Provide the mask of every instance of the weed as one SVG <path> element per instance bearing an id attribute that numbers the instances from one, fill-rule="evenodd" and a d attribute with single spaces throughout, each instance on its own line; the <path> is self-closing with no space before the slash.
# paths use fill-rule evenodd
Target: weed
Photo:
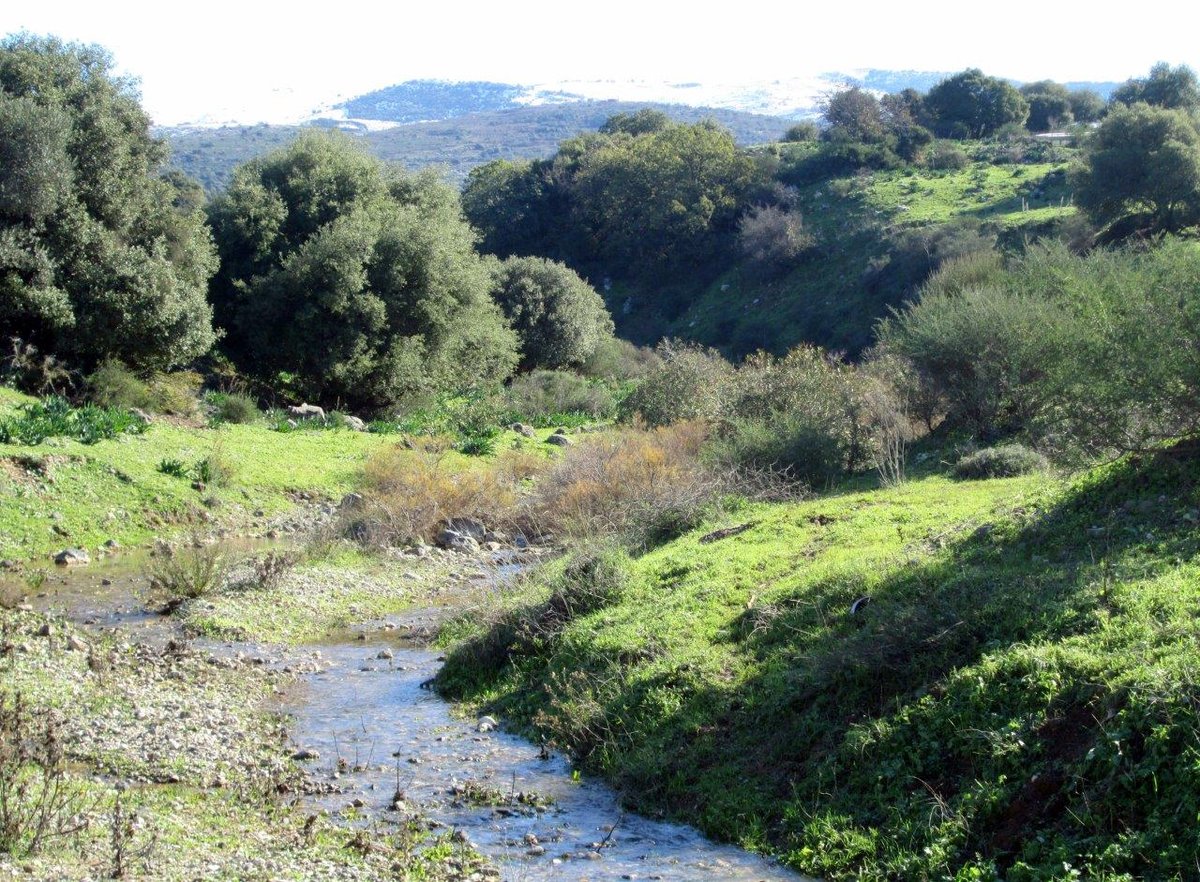
<path id="1" fill-rule="evenodd" d="M 17 855 L 35 852 L 49 839 L 78 833 L 86 824 L 85 813 L 90 805 L 83 789 L 68 777 L 58 714 L 30 708 L 20 693 L 12 694 L 0 693 L 0 852 Z"/>
<path id="2" fill-rule="evenodd" d="M 124 434 L 139 434 L 145 431 L 147 424 L 143 419 L 129 412 L 115 408 L 105 408 L 90 404 L 74 409 L 64 397 L 50 395 L 40 401 L 21 405 L 15 416 L 0 419 L 0 443 L 35 445 L 51 437 L 68 437 L 89 445 Z"/>
<path id="3" fill-rule="evenodd" d="M 186 478 L 188 474 L 188 467 L 180 460 L 172 458 L 164 458 L 158 463 L 157 470 L 161 473 L 170 476 L 180 478 Z"/>
<path id="4" fill-rule="evenodd" d="M 216 591 L 224 585 L 229 573 L 230 563 L 223 551 L 216 545 L 204 545 L 197 540 L 193 546 L 159 555 L 151 568 L 150 577 L 151 590 L 165 597 L 164 610 L 172 611 L 180 606 L 184 601 L 203 597 Z"/>

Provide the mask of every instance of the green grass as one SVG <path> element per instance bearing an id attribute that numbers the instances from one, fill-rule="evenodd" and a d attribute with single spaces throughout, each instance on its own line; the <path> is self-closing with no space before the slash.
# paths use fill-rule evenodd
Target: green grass
<path id="1" fill-rule="evenodd" d="M 685 817 L 715 835 L 774 852 L 799 870 L 828 879 L 958 879 L 1191 878 L 1200 849 L 1200 746 L 1195 648 L 1200 629 L 1194 612 L 1200 597 L 1200 463 L 1167 458 L 1114 464 L 1066 482 L 1045 475 L 964 483 L 931 476 L 888 490 L 843 493 L 800 504 L 752 507 L 737 517 L 755 526 L 734 537 L 704 544 L 699 531 L 637 559 L 622 599 L 530 641 L 501 630 L 454 652 L 441 679 L 443 690 L 547 735 L 618 784 L 637 808 Z M 550 589 L 534 587 L 511 602 L 535 610 Z M 852 616 L 851 603 L 864 595 L 872 600 Z"/>

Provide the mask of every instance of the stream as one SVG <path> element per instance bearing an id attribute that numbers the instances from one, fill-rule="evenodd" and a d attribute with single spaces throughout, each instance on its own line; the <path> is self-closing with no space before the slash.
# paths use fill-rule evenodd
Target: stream
<path id="1" fill-rule="evenodd" d="M 545 754 L 537 745 L 494 728 L 490 719 L 465 719 L 425 684 L 438 672 L 440 655 L 401 635 L 424 631 L 446 613 L 444 607 L 410 611 L 293 651 L 250 644 L 195 641 L 194 645 L 222 655 L 245 653 L 282 666 L 302 657 L 319 661 L 317 672 L 301 676 L 280 702 L 296 747 L 310 757 L 304 764 L 325 793 L 306 797 L 308 807 L 342 815 L 348 824 L 383 826 L 402 817 L 397 811 L 413 810 L 471 844 L 500 868 L 503 880 L 729 880 L 733 882 L 805 879 L 781 866 L 731 845 L 716 844 L 686 825 L 654 820 L 624 811 L 615 792 L 599 781 L 577 775 L 564 757 Z M 172 619 L 146 611 L 140 598 L 145 590 L 145 557 L 134 553 L 111 558 L 82 568 L 52 572 L 29 600 L 36 609 L 61 613 L 90 628 L 116 632 L 124 640 L 160 643 L 178 634 Z"/>

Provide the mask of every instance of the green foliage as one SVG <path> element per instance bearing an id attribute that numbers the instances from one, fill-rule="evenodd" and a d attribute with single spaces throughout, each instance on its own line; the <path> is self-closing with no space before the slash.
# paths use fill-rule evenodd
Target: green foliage
<path id="1" fill-rule="evenodd" d="M 935 130 L 941 137 L 968 138 L 981 138 L 992 134 L 1009 123 L 1024 123 L 1029 113 L 1029 104 L 1015 88 L 1003 80 L 985 75 L 979 69 L 969 69 L 944 80 L 932 88 L 925 97 L 924 106 L 934 123 Z"/>
<path id="2" fill-rule="evenodd" d="M 146 430 L 147 422 L 121 408 L 100 407 L 89 403 L 75 409 L 64 397 L 49 396 L 39 401 L 19 406 L 15 415 L 0 418 L 0 443 L 36 445 L 48 438 L 67 437 L 88 445 L 127 434 L 140 434 Z"/>
<path id="3" fill-rule="evenodd" d="M 212 294 L 219 321 L 229 330 L 228 350 L 242 368 L 269 382 L 283 371 L 292 376 L 292 392 L 310 401 L 342 401 L 357 409 L 380 409 L 414 393 L 469 386 L 507 376 L 515 360 L 515 338 L 488 296 L 489 272 L 472 249 L 473 235 L 462 219 L 455 194 L 430 175 L 405 176 L 361 152 L 344 136 L 308 135 L 287 148 L 239 169 L 229 190 L 209 211 L 223 262 Z"/>
<path id="4" fill-rule="evenodd" d="M 1115 106 L 1089 141 L 1083 162 L 1071 171 L 1076 201 L 1097 225 L 1112 225 L 1111 239 L 1137 230 L 1176 231 L 1200 221 L 1200 137 L 1194 120 L 1182 111 L 1161 108 L 1142 103 L 1129 107 Z"/>
<path id="5" fill-rule="evenodd" d="M 157 470 L 162 474 L 178 478 L 183 478 L 187 477 L 189 471 L 187 465 L 181 460 L 173 458 L 164 458 L 158 463 Z"/>
<path id="6" fill-rule="evenodd" d="M 1007 478 L 1045 471 L 1050 467 L 1045 456 L 1021 444 L 1013 443 L 978 450 L 963 457 L 955 465 L 953 471 L 954 476 L 961 479 L 976 479 Z"/>
<path id="7" fill-rule="evenodd" d="M 869 459 L 870 442 L 864 380 L 854 369 L 816 348 L 800 346 L 779 360 L 762 353 L 747 358 L 732 376 L 722 395 L 719 435 L 710 446 L 710 453 L 727 464 L 783 473 L 813 486 L 822 486 L 846 472 L 861 469 Z"/>
<path id="8" fill-rule="evenodd" d="M 1167 109 L 1174 109 L 1192 113 L 1200 111 L 1200 84 L 1194 71 L 1184 65 L 1173 68 L 1165 63 L 1154 64 L 1147 78 L 1129 80 L 1111 95 L 1111 103 L 1131 106 L 1138 103 L 1144 103 Z"/>
<path id="9" fill-rule="evenodd" d="M 655 349 L 660 361 L 637 386 L 621 405 L 621 414 L 625 419 L 637 418 L 652 426 L 661 426 L 692 419 L 713 419 L 720 413 L 722 392 L 732 368 L 716 351 L 678 341 L 665 340 Z"/>
<path id="10" fill-rule="evenodd" d="M 1019 90 L 1029 103 L 1029 115 L 1026 125 L 1031 132 L 1044 132 L 1063 129 L 1074 123 L 1073 106 L 1070 92 L 1061 84 L 1047 80 L 1023 85 Z"/>
<path id="11" fill-rule="evenodd" d="M 814 122 L 810 120 L 806 120 L 792 126 L 784 133 L 784 140 L 788 142 L 799 142 L 816 141 L 820 136 L 820 127 Z"/>
<path id="12" fill-rule="evenodd" d="M 228 393 L 210 392 L 205 395 L 205 401 L 211 407 L 210 420 L 215 424 L 225 423 L 248 424 L 255 422 L 262 416 L 254 399 L 245 395 L 234 393 Z"/>
<path id="13" fill-rule="evenodd" d="M 816 246 L 815 236 L 806 228 L 799 212 L 786 210 L 773 204 L 752 207 L 740 220 L 738 226 L 738 245 L 756 271 L 770 275 L 787 271 L 804 255 Z"/>
<path id="14" fill-rule="evenodd" d="M 152 138 L 133 83 L 111 74 L 112 60 L 101 48 L 23 34 L 6 38 L 0 46 L 0 278 L 0 334 L 21 337 L 45 351 L 88 368 L 111 356 L 142 369 L 168 369 L 206 353 L 215 339 L 205 288 L 216 266 L 212 244 L 199 211 L 175 203 L 176 188 L 156 174 L 166 154 L 164 144 Z"/>
<path id="15" fill-rule="evenodd" d="M 539 426 L 556 426 L 567 422 L 609 420 L 616 416 L 617 401 L 610 384 L 591 380 L 569 372 L 540 370 L 516 377 L 505 391 L 505 397 L 512 411 L 518 418 Z"/>
<path id="16" fill-rule="evenodd" d="M 886 130 L 882 107 L 875 94 L 855 86 L 834 93 L 823 102 L 822 111 L 828 126 L 822 136 L 830 140 L 844 139 L 869 143 L 882 140 Z"/>
<path id="17" fill-rule="evenodd" d="M 629 271 L 661 275 L 677 267 L 710 260 L 716 234 L 731 229 L 754 175 L 754 166 L 737 148 L 730 133 L 712 122 L 690 126 L 676 125 L 638 136 L 617 135 L 583 146 L 568 185 L 571 210 L 588 243 L 580 259 L 599 261 L 612 268 L 627 267 Z M 555 165 L 564 163 L 562 148 Z"/>
<path id="18" fill-rule="evenodd" d="M 532 257 L 510 257 L 495 268 L 492 295 L 518 335 L 521 349 L 521 366 L 526 369 L 539 368 L 559 368 L 583 363 L 592 355 L 603 340 L 612 336 L 613 323 L 599 294 L 570 268 L 560 263 Z"/>

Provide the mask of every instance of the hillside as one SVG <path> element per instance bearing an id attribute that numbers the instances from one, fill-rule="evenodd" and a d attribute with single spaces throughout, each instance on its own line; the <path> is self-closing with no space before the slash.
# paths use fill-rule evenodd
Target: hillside
<path id="1" fill-rule="evenodd" d="M 631 283 L 616 283 L 606 296 L 622 336 L 650 345 L 665 336 L 695 340 L 737 356 L 761 349 L 781 353 L 802 340 L 855 354 L 870 344 L 874 322 L 913 294 L 940 259 L 977 240 L 994 238 L 1007 247 L 1044 234 L 1075 215 L 1064 174 L 1071 151 L 1060 149 L 1050 162 L 995 164 L 982 144 L 973 146 L 974 161 L 958 170 L 904 169 L 860 173 L 797 186 L 797 208 L 817 242 L 811 253 L 782 274 L 763 274 L 746 259 L 736 259 L 713 279 L 643 289 Z M 804 157 L 806 145 L 781 145 L 783 159 Z"/>
<path id="2" fill-rule="evenodd" d="M 325 121 L 323 125 L 344 128 L 361 137 L 375 155 L 414 170 L 431 165 L 445 167 L 451 180 L 462 181 L 471 168 L 496 159 L 543 158 L 552 154 L 562 140 L 584 131 L 595 130 L 613 114 L 635 112 L 648 104 L 613 101 L 581 101 L 570 103 L 468 113 L 451 119 L 412 123 L 371 132 L 344 122 Z M 161 128 L 155 133 L 168 141 L 172 151 L 171 165 L 198 179 L 209 193 L 218 192 L 228 181 L 233 167 L 288 143 L 306 127 L 262 125 L 215 128 Z M 736 111 L 675 105 L 656 105 L 679 122 L 695 122 L 710 116 L 731 130 L 740 145 L 759 144 L 779 138 L 791 123 L 786 119 Z"/>

